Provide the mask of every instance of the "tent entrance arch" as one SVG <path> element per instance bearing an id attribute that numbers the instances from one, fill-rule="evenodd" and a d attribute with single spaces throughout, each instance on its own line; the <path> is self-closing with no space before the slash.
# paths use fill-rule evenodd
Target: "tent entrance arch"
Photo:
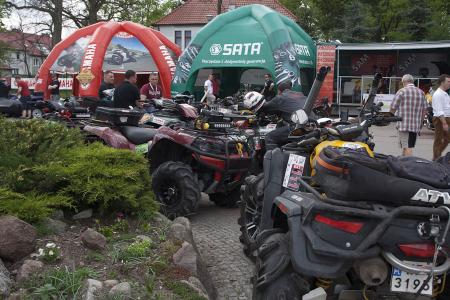
<path id="1" fill-rule="evenodd" d="M 255 4 L 242 7 L 217 16 L 199 32 L 180 56 L 172 83 L 172 93 L 186 92 L 194 92 L 196 79 L 201 69 L 225 70 L 229 72 L 234 69 L 266 69 L 271 75 L 277 85 L 288 80 L 292 83 L 294 90 L 302 91 L 301 73 L 300 69 L 312 69 L 314 74 L 316 59 L 316 46 L 312 39 L 292 20 L 262 5 Z M 237 74 L 230 74 L 231 77 Z"/>
<path id="2" fill-rule="evenodd" d="M 85 97 L 97 97 L 104 71 L 111 70 L 118 74 L 134 68 L 139 73 L 146 73 L 147 79 L 150 72 L 158 71 L 164 97 L 170 97 L 170 83 L 176 66 L 174 61 L 181 53 L 179 47 L 170 41 L 160 32 L 132 22 L 100 22 L 76 31 L 67 38 L 55 46 L 39 70 L 37 79 L 36 90 L 44 93 L 47 99 L 49 95 L 48 86 L 51 80 L 50 72 L 77 74 L 77 79 L 79 86 L 78 91 L 74 90 L 75 95 Z"/>
<path id="3" fill-rule="evenodd" d="M 204 84 L 207 79 L 209 74 L 213 74 L 217 76 L 220 81 L 220 86 L 219 97 L 224 98 L 227 96 L 231 96 L 243 90 L 249 91 L 250 90 L 260 91 L 264 86 L 264 75 L 268 73 L 270 74 L 270 71 L 264 68 L 248 68 L 228 67 L 230 68 L 204 69 L 199 69 L 197 73 L 191 77 L 196 80 L 193 86 L 193 92 L 197 100 L 202 99 L 204 92 Z"/>

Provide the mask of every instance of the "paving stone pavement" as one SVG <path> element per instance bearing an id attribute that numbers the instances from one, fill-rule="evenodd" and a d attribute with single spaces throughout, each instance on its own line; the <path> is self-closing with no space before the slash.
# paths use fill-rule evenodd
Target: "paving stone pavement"
<path id="1" fill-rule="evenodd" d="M 203 195 L 199 208 L 198 213 L 190 217 L 191 222 L 193 229 L 193 236 L 217 289 L 218 299 L 243 300 L 250 300 L 252 288 L 250 281 L 254 271 L 254 265 L 243 253 L 241 244 L 239 241 L 239 225 L 236 223 L 239 216 L 239 208 L 234 208 L 230 209 L 217 207 L 215 204 L 209 201 L 207 196 Z"/>

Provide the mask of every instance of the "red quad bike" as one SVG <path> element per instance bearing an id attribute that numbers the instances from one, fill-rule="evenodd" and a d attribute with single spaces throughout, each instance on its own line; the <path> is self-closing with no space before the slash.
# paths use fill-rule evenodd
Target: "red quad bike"
<path id="1" fill-rule="evenodd" d="M 208 194 L 211 200 L 217 205 L 225 207 L 233 207 L 240 198 L 240 187 L 251 165 L 250 151 L 247 144 L 247 138 L 240 130 L 232 128 L 234 120 L 248 118 L 240 115 L 227 115 L 216 112 L 202 111 L 201 117 L 196 120 L 193 128 L 185 128 L 173 129 L 166 127 L 160 127 L 157 131 L 149 151 L 149 155 L 152 177 L 152 186 L 165 214 L 170 218 L 188 215 L 196 211 L 200 197 L 201 192 Z"/>
<path id="2" fill-rule="evenodd" d="M 101 107 L 97 107 L 95 114 L 95 119 L 83 123 L 82 129 L 86 134 L 86 139 L 88 142 L 99 141 L 114 148 L 133 150 L 141 154 L 146 154 L 149 148 L 149 144 L 155 135 L 156 129 L 144 125 L 140 126 L 139 123 L 144 114 L 142 110 Z M 191 113 L 195 109 L 186 104 L 179 106 L 180 114 L 184 116 L 185 120 L 196 117 Z M 177 123 L 171 124 L 176 127 Z"/>

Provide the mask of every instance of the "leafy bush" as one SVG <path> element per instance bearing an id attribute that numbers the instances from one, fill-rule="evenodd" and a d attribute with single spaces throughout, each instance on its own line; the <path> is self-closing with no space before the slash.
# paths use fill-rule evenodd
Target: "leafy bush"
<path id="1" fill-rule="evenodd" d="M 40 220 L 49 215 L 55 207 L 70 207 L 76 209 L 82 209 L 88 207 L 96 208 L 103 212 L 114 210 L 132 213 L 137 212 L 142 213 L 146 216 L 152 215 L 158 208 L 151 190 L 151 182 L 146 159 L 130 151 L 114 149 L 100 144 L 84 145 L 83 137 L 79 130 L 66 128 L 64 125 L 40 120 L 22 120 L 12 121 L 0 117 L 0 186 L 0 214 L 13 214 L 26 221 L 33 222 Z"/>
<path id="2" fill-rule="evenodd" d="M 151 190 L 151 182 L 146 159 L 130 151 L 114 149 L 97 143 L 69 149 L 61 155 L 60 159 L 34 168 L 33 172 L 37 179 L 37 189 L 45 190 L 76 199 L 78 208 L 95 207 L 104 212 L 110 210 L 119 210 L 132 213 L 137 211 L 144 212 L 149 216 L 156 212 L 158 208 Z"/>
<path id="3" fill-rule="evenodd" d="M 0 215 L 4 214 L 13 215 L 27 222 L 36 222 L 46 217 L 53 211 L 53 207 L 70 207 L 72 201 L 69 197 L 61 195 L 41 195 L 33 193 L 27 194 L 20 194 L 4 188 L 0 188 Z"/>
<path id="4" fill-rule="evenodd" d="M 152 243 L 148 240 L 137 240 L 130 244 L 126 247 L 120 250 L 118 254 L 118 260 L 125 262 L 139 261 L 149 255 L 152 245 Z"/>

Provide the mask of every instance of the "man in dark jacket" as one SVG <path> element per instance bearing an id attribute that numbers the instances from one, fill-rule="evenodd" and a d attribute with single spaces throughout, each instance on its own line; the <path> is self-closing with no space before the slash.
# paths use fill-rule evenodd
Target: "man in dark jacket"
<path id="1" fill-rule="evenodd" d="M 132 70 L 128 70 L 125 74 L 125 78 L 124 82 L 115 89 L 114 94 L 114 107 L 119 108 L 124 108 L 129 109 L 130 106 L 134 107 L 139 105 L 140 94 L 139 90 L 136 85 L 137 77 L 136 72 Z"/>
<path id="2" fill-rule="evenodd" d="M 267 115 L 277 115 L 282 119 L 281 126 L 279 124 L 276 129 L 268 133 L 265 137 L 266 150 L 272 150 L 286 143 L 291 130 L 291 115 L 296 111 L 303 108 L 306 102 L 306 98 L 302 93 L 289 90 L 291 87 L 291 81 L 281 83 L 278 87 L 278 95 L 269 102 L 266 102 L 262 94 L 251 92 L 247 94 L 244 99 L 244 105 L 248 108 L 259 114 L 263 113 Z"/>

